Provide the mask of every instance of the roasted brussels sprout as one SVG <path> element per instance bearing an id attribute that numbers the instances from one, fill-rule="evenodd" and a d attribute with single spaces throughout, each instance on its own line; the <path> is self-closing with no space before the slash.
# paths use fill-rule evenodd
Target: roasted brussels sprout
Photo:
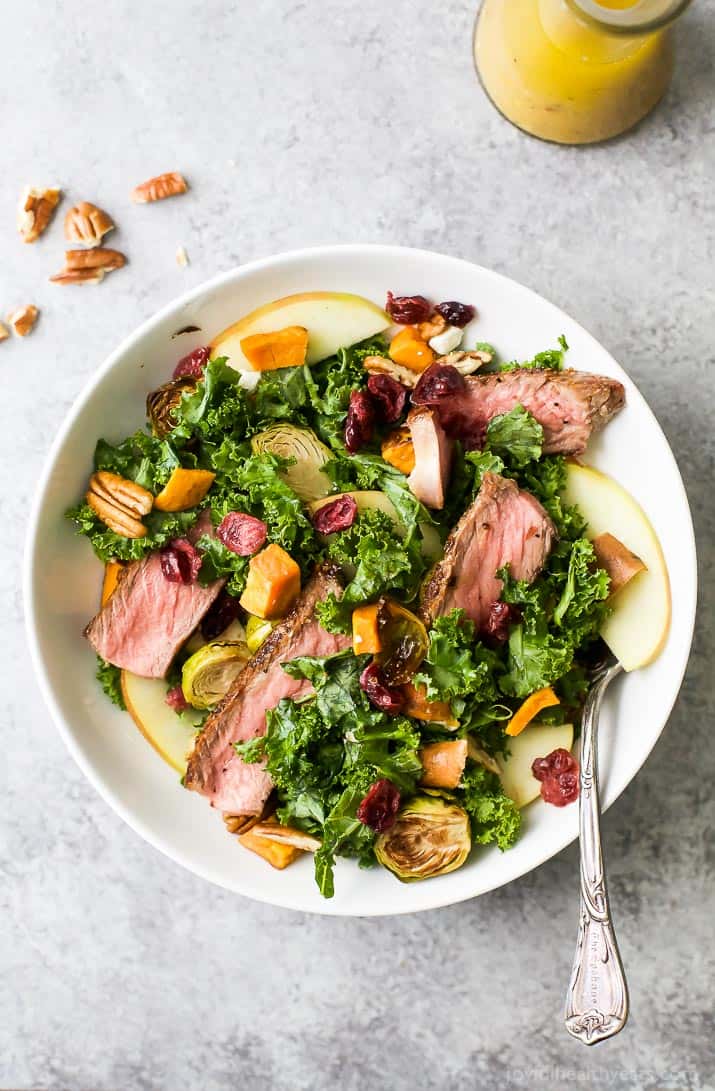
<path id="1" fill-rule="evenodd" d="M 180 404 L 183 394 L 196 391 L 197 381 L 187 375 L 179 378 L 171 380 L 148 394 L 146 402 L 147 417 L 149 418 L 154 434 L 161 438 L 173 430 L 177 423 L 173 415 L 173 410 Z"/>
<path id="2" fill-rule="evenodd" d="M 414 614 L 400 604 L 389 599 L 382 599 L 380 605 L 380 638 L 383 651 L 376 657 L 386 681 L 391 686 L 402 685 L 410 682 L 426 655 L 429 645 L 429 638 L 423 622 Z"/>
<path id="3" fill-rule="evenodd" d="M 246 626 L 246 640 L 248 649 L 251 654 L 254 654 L 267 638 L 278 623 L 279 622 L 266 619 L 250 614 L 247 619 Z"/>
<path id="4" fill-rule="evenodd" d="M 304 502 L 311 502 L 327 496 L 331 492 L 332 485 L 330 480 L 323 471 L 325 464 L 333 458 L 331 451 L 321 442 L 312 430 L 285 423 L 278 423 L 252 437 L 251 446 L 254 453 L 268 452 L 283 458 L 294 460 L 292 464 L 286 467 L 281 473 L 285 481 Z"/>
<path id="5" fill-rule="evenodd" d="M 230 642 L 212 642 L 202 647 L 186 660 L 182 669 L 182 688 L 185 699 L 193 708 L 204 709 L 212 708 L 226 695 L 234 680 L 251 657 L 246 643 Z"/>
<path id="6" fill-rule="evenodd" d="M 379 862 L 405 883 L 446 874 L 462 866 L 468 857 L 471 847 L 471 834 L 469 817 L 461 807 L 439 795 L 419 795 L 407 801 L 401 808 L 393 825 L 378 836 L 375 842 L 375 854 Z"/>

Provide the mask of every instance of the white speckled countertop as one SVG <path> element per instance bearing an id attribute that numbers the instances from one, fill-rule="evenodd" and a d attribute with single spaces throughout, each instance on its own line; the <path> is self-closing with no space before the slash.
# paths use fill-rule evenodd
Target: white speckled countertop
<path id="1" fill-rule="evenodd" d="M 713 688 L 713 485 L 715 417 L 713 41 L 715 0 L 697 0 L 679 27 L 681 50 L 674 86 L 659 109 L 635 133 L 606 146 L 571 150 L 536 142 L 510 127 L 491 109 L 475 78 L 469 49 L 475 3 L 415 4 L 413 0 L 226 3 L 221 0 L 50 4 L 5 4 L 0 89 L 3 165 L 0 175 L 0 315 L 30 299 L 43 310 L 33 337 L 0 345 L 3 398 L 0 668 L 4 700 L 1 845 L 0 1088 L 87 1091 L 277 1089 L 470 1089 L 612 1087 L 643 1090 L 713 1088 Z M 574 846 L 523 880 L 466 905 L 409 918 L 360 920 L 308 917 L 251 903 L 203 884 L 141 842 L 92 790 L 65 751 L 36 689 L 24 642 L 19 570 L 27 507 L 48 445 L 70 403 L 99 362 L 135 326 L 185 288 L 239 262 L 297 246 L 338 241 L 387 241 L 430 247 L 476 260 L 523 281 L 563 307 L 601 339 L 640 384 L 674 447 L 690 494 L 699 542 L 702 592 L 696 644 L 680 699 L 653 757 L 604 820 L 612 898 L 632 995 L 632 1020 L 622 1036 L 589 1052 L 566 1036 L 560 1018 L 577 925 L 577 854 Z M 59 222 L 34 248 L 19 243 L 13 221 L 20 187 L 25 183 L 62 185 L 69 200 L 93 199 L 114 214 L 120 229 L 108 242 L 127 252 L 131 264 L 98 287 L 56 289 L 46 278 L 60 267 L 63 247 Z M 191 181 L 190 195 L 152 207 L 133 207 L 127 195 L 136 182 L 166 169 L 181 169 Z M 174 261 L 180 243 L 192 258 L 185 270 Z"/>

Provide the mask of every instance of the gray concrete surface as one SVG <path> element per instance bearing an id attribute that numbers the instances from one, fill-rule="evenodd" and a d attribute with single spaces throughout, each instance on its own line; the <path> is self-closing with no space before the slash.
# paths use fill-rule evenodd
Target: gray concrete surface
<path id="1" fill-rule="evenodd" d="M 474 76 L 469 48 L 475 2 L 434 5 L 405 0 L 226 3 L 221 0 L 119 0 L 103 5 L 27 2 L 3 5 L 0 75 L 0 312 L 31 298 L 43 313 L 32 339 L 0 345 L 2 503 L 0 668 L 3 699 L 0 982 L 0 1088 L 132 1089 L 438 1089 L 569 1088 L 698 1089 L 713 1088 L 713 613 L 714 227 L 713 0 L 697 1 L 682 22 L 676 82 L 660 109 L 632 135 L 606 146 L 578 151 L 537 143 L 511 128 L 490 108 Z M 560 1018 L 576 923 L 576 850 L 572 848 L 523 880 L 467 905 L 410 918 L 363 921 L 313 918 L 254 904 L 205 885 L 157 854 L 119 821 L 85 781 L 59 741 L 35 686 L 24 644 L 19 568 L 27 508 L 47 447 L 68 406 L 107 351 L 159 306 L 218 270 L 290 247 L 337 241 L 388 241 L 431 247 L 473 259 L 520 279 L 564 307 L 598 336 L 639 382 L 674 446 L 689 490 L 699 539 L 702 591 L 697 639 L 681 697 L 651 760 L 605 819 L 612 892 L 632 994 L 632 1020 L 623 1036 L 590 1052 L 564 1035 Z M 15 203 L 22 184 L 57 181 L 71 199 L 92 198 L 115 214 L 120 229 L 110 240 L 129 254 L 132 265 L 98 288 L 58 289 L 45 279 L 62 263 L 59 224 L 35 247 L 22 247 L 14 232 Z M 187 197 L 146 210 L 128 204 L 130 186 L 154 172 L 183 169 L 193 186 Z M 173 258 L 181 243 L 192 263 L 182 271 Z"/>

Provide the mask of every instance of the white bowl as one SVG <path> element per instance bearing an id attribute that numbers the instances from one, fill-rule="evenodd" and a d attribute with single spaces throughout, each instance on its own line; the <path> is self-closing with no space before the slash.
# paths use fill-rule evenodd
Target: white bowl
<path id="1" fill-rule="evenodd" d="M 38 677 L 56 724 L 74 758 L 101 795 L 147 841 L 196 874 L 240 894 L 285 907 L 339 915 L 382 915 L 429 909 L 473 897 L 522 876 L 570 843 L 577 836 L 577 806 L 559 809 L 537 802 L 525 810 L 523 835 L 513 850 L 478 849 L 462 869 L 436 880 L 402 886 L 383 868 L 362 871 L 350 860 L 337 864 L 335 899 L 323 900 L 314 884 L 310 856 L 282 872 L 274 871 L 262 859 L 240 849 L 202 797 L 182 790 L 177 777 L 139 733 L 128 716 L 111 708 L 94 679 L 94 655 L 81 633 L 96 609 L 102 569 L 85 540 L 75 535 L 63 512 L 84 492 L 98 436 L 117 440 L 144 423 L 145 394 L 168 377 L 177 359 L 261 303 L 295 292 L 324 289 L 356 292 L 381 303 L 388 289 L 474 303 L 478 309 L 477 338 L 495 343 L 504 359 L 525 358 L 567 336 L 569 365 L 621 379 L 627 389 L 627 407 L 592 445 L 586 459 L 614 476 L 639 499 L 655 526 L 669 567 L 673 597 L 672 627 L 666 646 L 656 663 L 617 682 L 609 693 L 602 720 L 601 768 L 603 805 L 611 805 L 639 770 L 665 725 L 681 684 L 691 644 L 696 598 L 696 562 L 691 517 L 679 471 L 663 433 L 640 393 L 611 356 L 572 319 L 531 291 L 494 272 L 448 256 L 396 247 L 356 245 L 295 251 L 233 270 L 184 295 L 143 325 L 110 356 L 75 403 L 53 445 L 36 495 L 27 544 L 25 586 L 27 629 Z M 171 337 L 188 324 L 200 327 L 200 332 Z"/>

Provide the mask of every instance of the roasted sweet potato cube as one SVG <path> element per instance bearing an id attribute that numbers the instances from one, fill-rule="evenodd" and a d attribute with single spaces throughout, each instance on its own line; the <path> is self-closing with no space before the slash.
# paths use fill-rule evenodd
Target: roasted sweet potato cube
<path id="1" fill-rule="evenodd" d="M 283 329 L 263 334 L 254 334 L 244 338 L 240 342 L 241 351 L 255 370 L 264 371 L 289 367 L 302 366 L 305 362 L 308 344 L 308 330 L 300 326 L 290 326 Z"/>

